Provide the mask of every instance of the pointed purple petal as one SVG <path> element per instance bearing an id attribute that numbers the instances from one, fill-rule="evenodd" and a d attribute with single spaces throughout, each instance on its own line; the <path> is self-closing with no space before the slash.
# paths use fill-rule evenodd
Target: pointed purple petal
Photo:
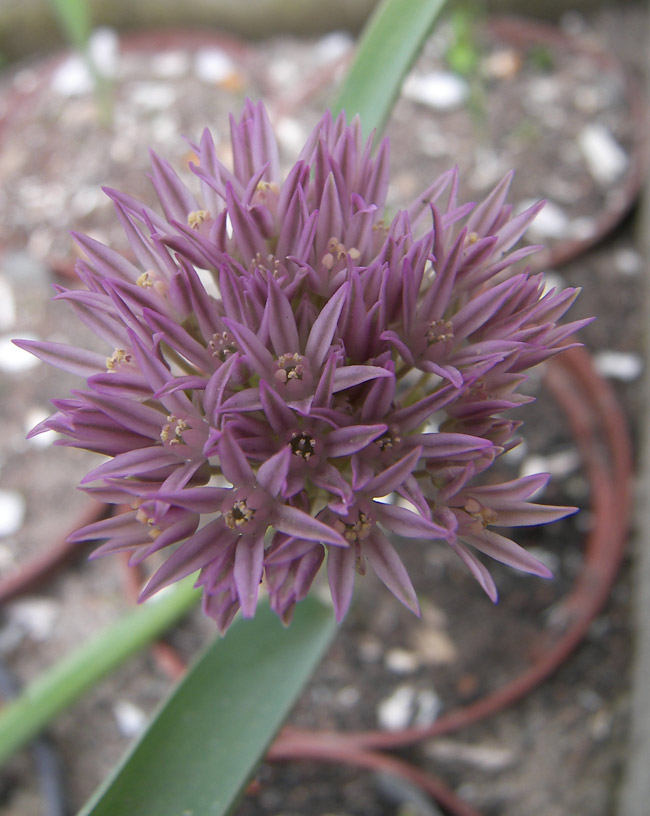
<path id="1" fill-rule="evenodd" d="M 243 616 L 248 619 L 254 616 L 256 607 L 260 584 L 263 572 L 264 536 L 261 535 L 253 539 L 242 535 L 236 546 L 234 567 L 233 574 Z"/>
<path id="2" fill-rule="evenodd" d="M 348 548 L 347 542 L 331 527 L 297 508 L 286 505 L 279 505 L 274 508 L 272 519 L 272 524 L 277 530 L 286 534 L 314 541 Z"/>
<path id="3" fill-rule="evenodd" d="M 394 548 L 385 536 L 379 530 L 375 530 L 363 543 L 363 553 L 379 578 L 395 596 L 399 600 L 419 618 L 420 610 L 416 594 L 406 569 Z"/>
<path id="4" fill-rule="evenodd" d="M 355 568 L 355 554 L 353 548 L 328 547 L 327 562 L 327 568 L 329 584 L 337 623 L 341 622 L 347 612 L 351 602 L 354 588 Z"/>

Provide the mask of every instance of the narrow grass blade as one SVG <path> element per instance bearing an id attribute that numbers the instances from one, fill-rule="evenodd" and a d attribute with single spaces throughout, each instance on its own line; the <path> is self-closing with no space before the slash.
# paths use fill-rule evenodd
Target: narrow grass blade
<path id="1" fill-rule="evenodd" d="M 130 657 L 169 628 L 189 611 L 199 601 L 201 593 L 193 588 L 193 579 L 188 579 L 129 613 L 38 677 L 16 698 L 0 710 L 0 764 L 39 733 L 55 716 L 73 703 L 86 691 Z"/>
<path id="2" fill-rule="evenodd" d="M 446 0 L 383 0 L 379 4 L 366 25 L 358 45 L 355 59 L 334 106 L 335 111 L 345 110 L 349 119 L 356 114 L 360 115 L 364 132 L 367 136 L 373 129 L 382 130 L 399 92 L 404 77 L 417 56 Z"/>
<path id="3" fill-rule="evenodd" d="M 91 32 L 92 25 L 89 4 L 89 0 L 50 0 L 50 3 L 56 14 L 67 39 L 76 48 L 84 54 Z"/>

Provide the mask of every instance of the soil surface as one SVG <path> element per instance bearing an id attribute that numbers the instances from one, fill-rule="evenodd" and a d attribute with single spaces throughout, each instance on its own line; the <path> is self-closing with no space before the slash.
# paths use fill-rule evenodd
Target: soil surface
<path id="1" fill-rule="evenodd" d="M 332 35 L 315 42 L 280 39 L 251 46 L 216 40 L 156 41 L 154 48 L 134 39 L 113 64 L 110 38 L 99 45 L 116 71 L 104 101 L 89 93 L 78 65 L 62 60 L 22 65 L 0 78 L 0 394 L 4 431 L 0 441 L 0 571 L 8 575 L 74 528 L 89 503 L 75 487 L 96 457 L 52 445 L 49 436 L 26 442 L 25 432 L 48 413 L 48 399 L 66 394 L 76 380 L 12 351 L 9 337 L 34 337 L 88 345 L 94 341 L 50 299 L 52 282 L 68 284 L 74 253 L 67 230 L 84 231 L 118 248 L 126 243 L 100 187 L 106 185 L 148 199 L 148 145 L 180 167 L 191 158 L 191 145 L 206 124 L 217 134 L 224 157 L 228 155 L 228 112 L 238 111 L 245 96 L 264 97 L 289 164 L 324 108 L 352 46 L 346 35 Z M 406 202 L 439 173 L 458 163 L 461 173 L 461 200 L 477 200 L 512 166 L 517 170 L 510 200 L 517 206 L 544 197 L 550 204 L 530 238 L 551 248 L 539 263 L 561 258 L 572 241 L 589 242 L 635 183 L 635 100 L 618 65 L 593 54 L 611 48 L 637 80 L 643 68 L 647 22 L 643 9 L 632 7 L 587 19 L 568 14 L 564 25 L 575 41 L 534 42 L 497 33 L 471 34 L 479 74 L 469 83 L 447 74 L 455 43 L 448 26 L 436 30 L 407 84 L 388 129 L 392 147 L 392 207 Z M 355 602 L 330 651 L 292 716 L 292 724 L 315 728 L 368 729 L 424 724 L 497 688 L 526 668 L 554 626 L 554 614 L 582 567 L 582 543 L 591 519 L 587 510 L 565 521 L 517 535 L 554 569 L 551 583 L 493 568 L 501 600 L 493 607 L 448 551 L 407 542 L 401 552 L 421 598 L 423 619 L 416 619 L 370 576 L 358 582 Z M 443 780 L 485 816 L 609 816 L 614 813 L 627 745 L 631 656 L 630 565 L 625 563 L 609 600 L 581 646 L 559 672 L 519 704 L 472 727 L 409 750 L 403 755 Z M 641 372 L 642 262 L 634 235 L 634 217 L 628 217 L 610 236 L 569 263 L 548 268 L 551 281 L 584 288 L 571 317 L 599 316 L 581 335 L 602 373 L 612 379 L 635 434 L 641 409 L 638 382 Z M 23 684 L 127 609 L 125 567 L 118 558 L 89 562 L 82 556 L 33 595 L 11 602 L 2 611 L 0 659 Z M 70 812 L 75 812 L 104 777 L 172 684 L 147 652 L 128 663 L 57 720 L 49 731 L 61 758 Z M 401 781 L 352 769 L 305 763 L 261 767 L 256 784 L 237 811 L 242 816 L 377 816 L 440 813 Z M 530 381 L 537 402 L 524 409 L 525 443 L 502 464 L 509 475 L 549 470 L 554 477 L 542 500 L 588 508 L 588 486 L 564 418 L 539 377 Z M 33 816 L 45 812 L 30 754 L 23 752 L 8 764 L 0 780 L 0 814 Z M 196 613 L 168 638 L 188 660 L 209 640 L 213 626 Z"/>

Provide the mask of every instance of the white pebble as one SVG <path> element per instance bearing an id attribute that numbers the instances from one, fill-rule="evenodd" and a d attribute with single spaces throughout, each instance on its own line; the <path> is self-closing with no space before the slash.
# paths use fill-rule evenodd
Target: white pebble
<path id="1" fill-rule="evenodd" d="M 120 733 L 124 736 L 130 738 L 137 736 L 144 730 L 147 722 L 147 716 L 143 710 L 134 704 L 126 700 L 119 700 L 114 704 L 113 711 Z"/>
<path id="2" fill-rule="evenodd" d="M 207 83 L 217 83 L 222 82 L 235 73 L 235 67 L 231 59 L 223 50 L 216 48 L 200 49 L 195 58 L 194 71 L 198 79 Z"/>
<path id="3" fill-rule="evenodd" d="M 530 455 L 525 458 L 521 465 L 518 475 L 522 478 L 548 472 L 547 467 L 547 458 L 540 455 Z M 543 494 L 546 486 L 541 486 L 536 492 L 532 494 L 531 498 L 539 499 Z"/>
<path id="4" fill-rule="evenodd" d="M 7 331 L 13 328 L 16 318 L 16 310 L 15 301 L 13 293 L 13 289 L 8 281 L 4 277 L 0 277 L 0 330 Z"/>
<path id="5" fill-rule="evenodd" d="M 385 653 L 384 662 L 387 668 L 394 673 L 399 674 L 410 674 L 417 670 L 419 663 L 418 657 L 415 653 L 399 648 L 394 648 Z"/>
<path id="6" fill-rule="evenodd" d="M 437 740 L 426 745 L 426 753 L 437 761 L 460 762 L 482 770 L 491 771 L 502 770 L 514 764 L 516 757 L 512 750 L 495 745 L 485 744 L 470 744 L 458 742 L 454 740 Z"/>
<path id="7" fill-rule="evenodd" d="M 268 76 L 271 82 L 277 86 L 285 86 L 289 83 L 296 83 L 299 78 L 299 70 L 295 61 L 287 57 L 280 57 L 272 61 L 268 67 Z"/>
<path id="8" fill-rule="evenodd" d="M 155 82 L 141 82 L 132 84 L 131 93 L 131 99 L 134 104 L 148 110 L 165 110 L 172 106 L 176 100 L 176 96 L 173 86 Z"/>
<path id="9" fill-rule="evenodd" d="M 580 458 L 578 453 L 574 448 L 547 455 L 530 455 L 525 457 L 519 469 L 520 478 L 542 474 L 547 474 L 556 479 L 565 478 L 575 471 L 580 466 Z M 538 500 L 545 491 L 547 485 L 543 485 L 531 497 Z"/>
<path id="10" fill-rule="evenodd" d="M 306 134 L 302 125 L 295 119 L 287 117 L 283 117 L 276 122 L 275 129 L 276 135 L 281 147 L 288 152 L 292 153 L 300 149 L 304 143 Z"/>
<path id="11" fill-rule="evenodd" d="M 576 449 L 571 448 L 546 455 L 532 455 L 525 458 L 520 469 L 520 476 L 534 475 L 541 473 L 547 473 L 556 478 L 563 478 L 567 476 L 578 468 L 580 464 L 580 457 Z"/>
<path id="12" fill-rule="evenodd" d="M 78 188 L 74 194 L 70 203 L 71 212 L 78 217 L 82 217 L 87 215 L 94 211 L 100 205 L 108 202 L 106 196 L 98 186 L 85 185 Z"/>
<path id="13" fill-rule="evenodd" d="M 181 77 L 188 73 L 190 68 L 190 61 L 188 55 L 182 51 L 172 51 L 153 55 L 151 63 L 151 69 L 153 74 L 158 77 L 168 79 Z"/>
<path id="14" fill-rule="evenodd" d="M 413 723 L 415 726 L 425 728 L 430 726 L 436 720 L 442 709 L 442 702 L 439 696 L 431 689 L 425 689 L 418 691 L 416 697 L 416 711 Z"/>
<path id="15" fill-rule="evenodd" d="M 352 47 L 353 41 L 349 33 L 341 31 L 336 31 L 323 36 L 315 45 L 313 52 L 316 59 L 319 63 L 323 64 L 334 61 L 344 56 Z"/>
<path id="16" fill-rule="evenodd" d="M 103 76 L 108 78 L 113 77 L 117 74 L 119 55 L 119 39 L 115 30 L 107 27 L 102 27 L 95 30 L 89 39 L 88 48 L 91 60 L 97 72 Z"/>
<path id="17" fill-rule="evenodd" d="M 32 369 L 40 364 L 40 360 L 35 356 L 13 344 L 11 336 L 2 336 L 0 339 L 0 369 L 6 373 L 21 373 Z M 23 332 L 22 337 L 25 339 L 35 339 Z"/>
<path id="18" fill-rule="evenodd" d="M 469 91 L 467 83 L 459 76 L 450 72 L 433 71 L 425 74 L 412 73 L 407 76 L 402 88 L 402 95 L 409 100 L 422 104 L 437 110 L 448 110 L 459 107 L 466 101 Z"/>
<path id="19" fill-rule="evenodd" d="M 361 695 L 358 689 L 353 686 L 345 686 L 338 691 L 336 695 L 336 700 L 339 705 L 344 708 L 352 708 L 359 702 Z"/>
<path id="20" fill-rule="evenodd" d="M 59 615 L 59 603 L 47 598 L 25 598 L 14 602 L 9 606 L 11 620 L 27 635 L 36 641 L 43 642 L 51 636 Z"/>
<path id="21" fill-rule="evenodd" d="M 377 716 L 378 722 L 381 728 L 388 731 L 396 731 L 408 726 L 412 718 L 415 702 L 415 691 L 413 687 L 404 685 L 397 688 L 392 695 L 381 702 L 377 708 Z"/>
<path id="22" fill-rule="evenodd" d="M 25 514 L 25 502 L 23 497 L 18 491 L 10 490 L 0 490 L 0 539 L 12 535 L 18 531 L 22 525 Z"/>
<path id="23" fill-rule="evenodd" d="M 2 543 L 0 546 L 0 570 L 5 571 L 15 566 L 15 557 L 13 548 L 6 543 Z"/>
<path id="24" fill-rule="evenodd" d="M 87 65 L 81 56 L 75 54 L 70 56 L 63 61 L 55 70 L 51 80 L 51 86 L 53 91 L 61 96 L 68 97 L 80 96 L 92 92 L 94 85 L 93 80 Z"/>
<path id="25" fill-rule="evenodd" d="M 642 259 L 640 254 L 631 248 L 620 249 L 615 255 L 614 261 L 617 271 L 626 276 L 633 276 L 638 274 L 642 268 Z"/>
<path id="26" fill-rule="evenodd" d="M 528 236 L 534 239 L 562 238 L 566 233 L 569 225 L 569 220 L 563 208 L 551 200 L 548 200 L 542 210 L 537 214 L 528 231 Z M 522 206 L 522 210 L 535 202 L 531 201 L 526 203 L 526 207 Z"/>
<path id="27" fill-rule="evenodd" d="M 641 374 L 643 370 L 643 360 L 639 354 L 606 350 L 595 355 L 594 362 L 596 368 L 602 376 L 629 382 L 637 379 Z"/>
<path id="28" fill-rule="evenodd" d="M 606 186 L 615 182 L 623 175 L 628 165 L 628 159 L 625 152 L 605 126 L 595 123 L 590 123 L 584 127 L 578 136 L 577 142 L 591 174 L 597 183 Z"/>

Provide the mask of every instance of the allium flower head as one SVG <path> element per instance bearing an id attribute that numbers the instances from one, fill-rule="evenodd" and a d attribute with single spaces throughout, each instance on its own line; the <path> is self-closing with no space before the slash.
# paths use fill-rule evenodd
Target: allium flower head
<path id="1" fill-rule="evenodd" d="M 337 619 L 343 619 L 351 601 L 355 577 L 369 566 L 404 605 L 418 613 L 416 594 L 398 553 L 401 536 L 451 547 L 494 600 L 496 588 L 478 553 L 543 577 L 548 569 L 495 528 L 544 523 L 565 516 L 571 509 L 528 503 L 545 475 L 480 486 L 476 480 L 515 440 L 516 422 L 500 414 L 529 400 L 518 392 L 528 369 L 559 351 L 579 324 L 557 325 L 577 294 L 573 289 L 546 292 L 542 278 L 514 266 L 535 248 L 513 249 L 540 206 L 515 216 L 506 201 L 510 175 L 478 206 L 457 203 L 457 171 L 448 171 L 389 221 L 384 208 L 388 183 L 388 144 L 383 141 L 375 155 L 362 139 L 359 122 L 324 115 L 285 179 L 280 174 L 276 142 L 263 105 L 246 103 L 240 121 L 231 120 L 233 170 L 221 164 L 208 130 L 194 148 L 197 193 L 191 192 L 166 162 L 154 154 L 152 179 L 163 215 L 122 193 L 108 189 L 132 250 L 128 259 L 85 235 L 75 236 L 86 258 L 77 264 L 84 289 L 58 290 L 80 319 L 108 344 L 105 355 L 56 343 L 22 341 L 18 344 L 53 364 L 86 378 L 86 387 L 54 402 L 56 413 L 32 431 L 56 430 L 63 444 L 89 449 L 110 458 L 85 476 L 84 489 L 101 500 L 133 509 L 78 530 L 75 539 L 105 539 L 96 553 L 130 551 L 133 564 L 160 550 L 167 555 L 143 592 L 143 597 L 199 569 L 205 610 L 224 631 L 239 608 L 246 617 L 254 615 L 261 581 L 266 585 L 272 608 L 287 622 L 325 560 Z"/>

